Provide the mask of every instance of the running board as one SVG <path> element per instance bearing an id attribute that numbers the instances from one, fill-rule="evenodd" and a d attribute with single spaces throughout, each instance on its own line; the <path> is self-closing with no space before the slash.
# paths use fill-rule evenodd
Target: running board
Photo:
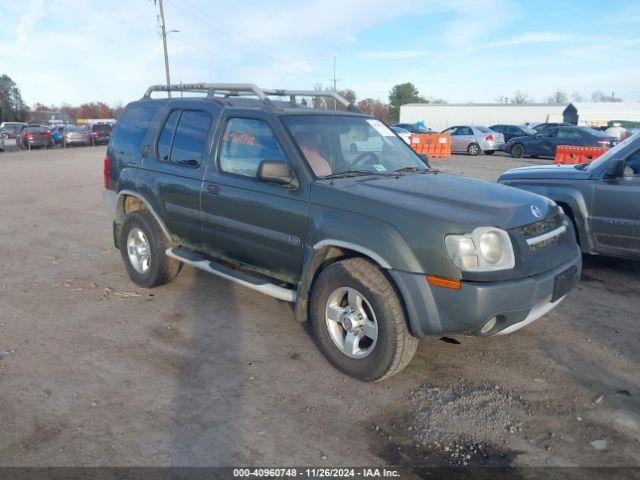
<path id="1" fill-rule="evenodd" d="M 295 302 L 297 296 L 296 291 L 276 285 L 258 277 L 249 274 L 245 272 L 236 270 L 210 260 L 199 254 L 183 248 L 170 248 L 165 251 L 167 256 L 178 260 L 184 263 L 257 291 L 284 301 Z"/>

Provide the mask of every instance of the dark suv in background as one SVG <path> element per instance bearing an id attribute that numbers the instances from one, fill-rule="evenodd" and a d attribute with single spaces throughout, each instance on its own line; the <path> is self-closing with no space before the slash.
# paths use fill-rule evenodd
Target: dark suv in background
<path id="1" fill-rule="evenodd" d="M 514 332 L 555 308 L 579 280 L 582 259 L 569 220 L 552 200 L 520 190 L 435 171 L 384 123 L 363 113 L 338 94 L 262 89 L 250 84 L 189 84 L 170 89 L 204 93 L 204 97 L 151 99 L 151 93 L 168 90 L 166 86 L 150 87 L 142 100 L 127 105 L 115 127 L 104 164 L 104 205 L 113 220 L 113 235 L 130 278 L 140 286 L 153 287 L 173 280 L 184 263 L 295 305 L 295 318 L 301 322 L 310 321 L 314 339 L 326 358 L 341 371 L 364 381 L 381 380 L 401 370 L 411 361 L 419 338 L 437 338 L 457 331 L 485 337 Z M 296 102 L 297 97 L 330 96 L 346 111 L 314 110 Z M 354 142 L 366 146 L 366 150 L 350 148 Z"/>
<path id="2" fill-rule="evenodd" d="M 110 124 L 95 124 L 91 126 L 90 130 L 91 144 L 94 146 L 102 144 L 107 144 L 111 138 L 112 128 Z"/>

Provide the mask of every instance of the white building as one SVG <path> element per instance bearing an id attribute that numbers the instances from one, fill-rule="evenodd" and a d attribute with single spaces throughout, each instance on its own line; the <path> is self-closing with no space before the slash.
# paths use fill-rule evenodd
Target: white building
<path id="1" fill-rule="evenodd" d="M 400 106 L 400 123 L 415 123 L 421 121 L 428 127 L 439 132 L 450 126 L 459 125 L 478 125 L 489 126 L 497 124 L 523 124 L 528 123 L 532 125 L 547 122 L 563 122 L 563 112 L 567 106 L 563 104 L 476 104 L 472 103 L 466 104 L 433 104 L 414 103 Z"/>
<path id="2" fill-rule="evenodd" d="M 640 122 L 640 102 L 575 102 L 569 104 L 563 112 L 564 122 L 582 125 L 594 126 L 594 127 L 606 125 L 610 121 L 627 121 Z"/>

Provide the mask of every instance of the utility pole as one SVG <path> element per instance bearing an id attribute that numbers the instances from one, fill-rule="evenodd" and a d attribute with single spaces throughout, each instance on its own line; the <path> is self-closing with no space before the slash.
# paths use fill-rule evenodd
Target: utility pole
<path id="1" fill-rule="evenodd" d="M 336 78 L 336 56 L 334 56 L 333 63 L 333 91 L 337 93 L 337 82 L 341 80 L 341 79 Z M 337 101 L 334 97 L 334 110 L 337 110 Z"/>
<path id="2" fill-rule="evenodd" d="M 168 97 L 171 98 L 171 94 L 170 87 L 171 84 L 170 79 L 170 75 L 168 54 L 167 43 L 167 35 L 165 21 L 163 6 L 163 0 L 158 0 L 159 5 L 160 19 L 161 34 L 163 42 L 165 67 L 166 80 L 168 91 Z M 154 0 L 154 5 L 156 1 Z"/>

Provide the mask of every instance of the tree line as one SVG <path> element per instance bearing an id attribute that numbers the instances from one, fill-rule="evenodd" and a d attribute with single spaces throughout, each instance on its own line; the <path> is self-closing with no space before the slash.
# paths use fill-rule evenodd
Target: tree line
<path id="1" fill-rule="evenodd" d="M 123 109 L 121 104 L 111 106 L 101 101 L 84 103 L 78 106 L 63 104 L 59 106 L 36 103 L 31 109 L 23 102 L 19 88 L 8 75 L 2 74 L 0 78 L 0 121 L 27 121 L 31 119 L 33 112 L 61 112 L 67 114 L 73 123 L 80 118 L 117 118 Z M 432 96 L 423 96 L 414 84 L 408 82 L 393 86 L 389 93 L 387 102 L 372 98 L 366 98 L 358 100 L 356 92 L 352 89 L 337 90 L 339 93 L 363 112 L 374 116 L 387 123 L 394 123 L 399 122 L 400 106 L 410 103 L 422 103 L 447 104 L 446 100 Z M 569 103 L 569 98 L 575 102 L 585 101 L 584 97 L 578 93 L 574 93 L 570 96 L 562 90 L 558 89 L 543 99 L 543 103 L 553 103 L 558 104 Z M 534 99 L 520 90 L 516 90 L 511 96 L 500 96 L 495 99 L 496 103 L 515 104 L 534 103 Z M 314 97 L 310 100 L 315 108 L 320 108 L 344 110 L 342 105 L 327 97 Z M 623 101 L 613 93 L 609 95 L 599 91 L 591 93 L 590 100 L 596 102 L 618 102 Z M 324 87 L 320 84 L 316 84 L 314 89 L 319 92 L 332 90 Z"/>

